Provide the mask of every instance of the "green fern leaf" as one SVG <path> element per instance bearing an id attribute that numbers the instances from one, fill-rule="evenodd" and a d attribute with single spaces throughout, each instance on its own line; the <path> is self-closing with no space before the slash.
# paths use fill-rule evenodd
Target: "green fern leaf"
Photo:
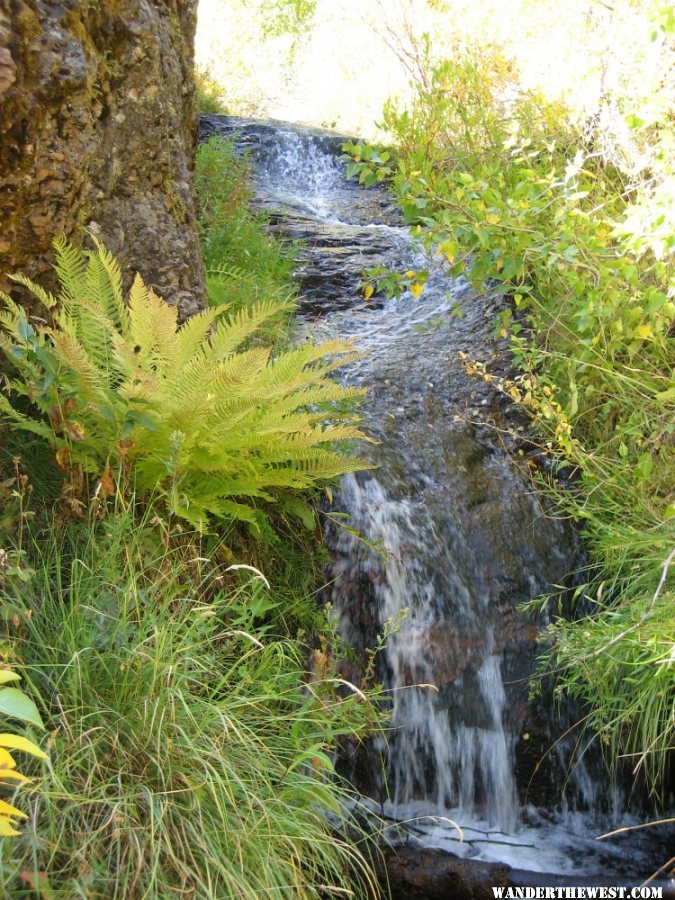
<path id="1" fill-rule="evenodd" d="M 232 317 L 221 320 L 216 326 L 211 336 L 210 345 L 213 358 L 218 361 L 222 361 L 239 347 L 267 321 L 285 310 L 292 308 L 293 304 L 289 301 L 270 300 L 259 303 L 249 308 L 242 309 Z"/>
<path id="2" fill-rule="evenodd" d="M 32 419 L 16 410 L 14 408 L 6 397 L 0 392 L 0 413 L 9 419 L 12 427 L 34 434 L 49 441 L 53 436 L 53 431 L 46 423 Z"/>
<path id="3" fill-rule="evenodd" d="M 88 289 L 116 330 L 125 333 L 128 329 L 128 311 L 123 299 L 121 271 L 116 260 L 95 236 L 91 236 L 97 252 L 90 254 L 87 267 L 86 278 Z"/>
<path id="4" fill-rule="evenodd" d="M 58 301 L 51 293 L 27 277 L 20 274 L 9 275 L 11 280 L 29 289 L 34 296 L 41 302 L 46 309 L 52 309 L 57 305 Z M 9 299 L 6 294 L 2 294 L 2 298 L 6 303 Z"/>
<path id="5" fill-rule="evenodd" d="M 53 242 L 56 254 L 56 260 L 54 268 L 59 280 L 61 292 L 59 299 L 64 306 L 77 305 L 78 298 L 87 296 L 86 271 L 87 267 L 86 256 L 72 245 L 64 238 L 60 237 Z"/>

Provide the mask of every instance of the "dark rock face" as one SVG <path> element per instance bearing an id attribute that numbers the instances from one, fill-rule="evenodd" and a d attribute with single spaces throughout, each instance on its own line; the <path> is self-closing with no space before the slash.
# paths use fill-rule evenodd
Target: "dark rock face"
<path id="1" fill-rule="evenodd" d="M 386 848 L 377 862 L 378 873 L 383 885 L 393 900 L 482 900 L 488 900 L 494 897 L 492 888 L 498 886 L 504 887 L 509 884 L 509 866 L 462 859 L 436 851 L 428 851 L 413 847 L 403 846 L 392 848 Z"/>
<path id="2" fill-rule="evenodd" d="M 8 289 L 7 273 L 18 271 L 41 279 L 51 263 L 51 240 L 61 233 L 81 244 L 86 228 L 101 239 L 118 258 L 128 279 L 137 271 L 168 302 L 178 305 L 182 319 L 205 304 L 204 276 L 199 252 L 192 186 L 192 167 L 197 134 L 193 108 L 193 45 L 197 0 L 85 0 L 0 0 L 0 220 L 0 288 Z"/>

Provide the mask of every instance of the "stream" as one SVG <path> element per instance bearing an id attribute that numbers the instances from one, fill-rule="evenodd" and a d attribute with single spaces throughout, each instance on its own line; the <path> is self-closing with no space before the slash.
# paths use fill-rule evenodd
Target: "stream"
<path id="1" fill-rule="evenodd" d="M 491 383 L 466 373 L 463 357 L 485 362 L 495 377 L 509 375 L 508 349 L 492 335 L 503 300 L 488 290 L 478 293 L 464 278 L 451 279 L 443 261 L 428 258 L 414 242 L 385 190 L 362 188 L 345 180 L 338 136 L 292 125 L 210 116 L 202 119 L 202 132 L 232 135 L 252 156 L 257 204 L 271 215 L 271 228 L 303 243 L 297 275 L 300 286 L 300 336 L 350 338 L 365 354 L 344 373 L 344 381 L 368 387 L 363 426 L 375 441 L 360 451 L 375 468 L 343 478 L 333 510 L 348 514 L 350 529 L 329 514 L 326 537 L 332 560 L 323 599 L 331 603 L 343 637 L 356 654 L 344 674 L 358 683 L 364 658 L 383 630 L 391 631 L 377 662 L 377 675 L 389 692 L 391 720 L 385 738 L 368 747 L 347 748 L 339 766 L 378 813 L 401 825 L 398 831 L 410 845 L 447 851 L 476 861 L 504 863 L 521 872 L 582 876 L 588 884 L 646 878 L 673 854 L 668 835 L 657 829 L 627 832 L 612 840 L 595 840 L 603 832 L 640 823 L 640 811 L 627 813 L 624 791 L 610 789 L 600 761 L 573 727 L 579 711 L 556 705 L 549 685 L 532 698 L 529 684 L 546 626 L 545 614 L 524 614 L 521 605 L 547 591 L 572 589 L 570 574 L 584 559 L 574 530 L 552 516 L 529 474 L 545 462 L 528 439 L 526 423 Z M 422 297 L 364 301 L 359 286 L 363 269 L 380 264 L 397 271 L 424 268 L 430 271 Z"/>

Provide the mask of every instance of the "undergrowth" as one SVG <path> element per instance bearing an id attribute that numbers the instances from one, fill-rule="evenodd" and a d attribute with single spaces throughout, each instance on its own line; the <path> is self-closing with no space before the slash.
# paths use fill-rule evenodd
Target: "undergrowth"
<path id="1" fill-rule="evenodd" d="M 5 592 L 4 601 L 21 623 L 12 633 L 16 654 L 41 698 L 51 762 L 46 778 L 32 790 L 33 814 L 21 836 L 3 847 L 0 881 L 2 896 L 43 896 L 145 898 L 188 894 L 195 897 L 327 897 L 353 889 L 363 896 L 375 893 L 357 835 L 349 844 L 335 828 L 344 823 L 342 804 L 350 795 L 333 774 L 332 753 L 341 735 L 366 735 L 375 718 L 371 699 L 353 688 L 341 693 L 330 665 L 320 678 L 306 673 L 307 648 L 290 638 L 264 579 L 254 572 L 232 572 L 208 559 L 196 540 L 171 548 L 161 523 L 121 515 L 36 534 L 28 552 L 34 573 L 27 582 Z"/>
<path id="2" fill-rule="evenodd" d="M 0 343 L 5 358 L 0 405 L 4 426 L 0 435 L 0 519 L 0 596 L 6 633 L 3 661 L 21 669 L 26 689 L 24 721 L 46 725 L 46 771 L 35 761 L 17 807 L 1 805 L 13 838 L 0 844 L 0 895 L 16 897 L 207 898 L 374 896 L 379 893 L 371 865 L 372 844 L 349 812 L 358 801 L 332 768 L 340 740 L 362 740 L 381 727 L 377 689 L 347 684 L 338 674 L 340 642 L 313 598 L 320 561 L 313 495 L 340 473 L 362 466 L 347 450 L 354 437 L 354 392 L 342 389 L 328 374 L 354 350 L 345 344 L 288 348 L 292 257 L 261 229 L 262 219 L 248 211 L 247 167 L 229 145 L 216 142 L 202 149 L 199 176 L 204 252 L 212 306 L 178 328 L 175 310 L 137 279 L 125 297 L 118 265 L 101 244 L 89 253 L 56 241 L 57 296 L 18 274 L 15 279 L 42 303 L 41 316 L 32 316 L 13 298 L 3 294 Z M 12 745 L 42 758 L 44 752 L 19 734 Z M 0 733 L 0 761 L 10 758 Z"/>

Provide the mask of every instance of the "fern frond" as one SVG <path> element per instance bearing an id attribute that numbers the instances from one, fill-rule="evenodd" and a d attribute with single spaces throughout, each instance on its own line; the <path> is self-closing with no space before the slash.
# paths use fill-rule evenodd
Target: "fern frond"
<path id="1" fill-rule="evenodd" d="M 10 419 L 10 423 L 14 428 L 34 434 L 49 441 L 53 438 L 53 431 L 47 424 L 41 421 L 35 420 L 14 409 L 9 400 L 0 392 L 0 418 L 3 415 Z"/>
<path id="2" fill-rule="evenodd" d="M 293 382 L 297 384 L 322 381 L 324 374 L 351 361 L 359 356 L 350 342 L 336 340 L 320 345 L 314 345 L 308 344 L 300 348 L 288 352 L 276 359 L 266 374 L 266 384 L 271 388 Z M 332 360 L 325 360 L 329 355 L 336 358 Z"/>
<path id="3" fill-rule="evenodd" d="M 178 366 L 185 366 L 203 346 L 213 324 L 225 311 L 227 307 L 222 305 L 214 308 L 209 308 L 191 317 L 178 329 Z"/>
<path id="4" fill-rule="evenodd" d="M 129 344 L 143 349 L 150 329 L 149 291 L 138 272 L 136 274 L 129 295 L 129 333 L 127 337 Z M 144 354 L 138 358 L 145 358 Z"/>
<path id="5" fill-rule="evenodd" d="M 236 282 L 249 282 L 258 283 L 257 273 L 253 270 L 249 270 L 236 266 L 222 263 L 217 266 L 213 266 L 205 268 L 205 274 L 209 276 L 221 277 Z"/>
<path id="6" fill-rule="evenodd" d="M 113 353 L 111 338 L 115 331 L 113 322 L 99 303 L 96 297 L 80 297 L 77 305 L 72 305 L 68 312 L 65 308 L 56 315 L 56 322 L 64 332 L 69 334 L 80 343 L 88 355 L 91 361 L 102 373 L 104 377 L 111 364 Z"/>
<path id="7" fill-rule="evenodd" d="M 212 383 L 213 387 L 219 394 L 226 389 L 237 389 L 244 385 L 249 385 L 265 370 L 270 354 L 270 348 L 260 347 L 239 353 L 223 361 L 214 369 Z"/>
<path id="8" fill-rule="evenodd" d="M 267 321 L 285 310 L 292 308 L 293 304 L 287 301 L 270 300 L 258 303 L 250 307 L 239 310 L 234 316 L 223 319 L 214 328 L 210 341 L 210 351 L 215 361 L 222 361 L 239 347 Z"/>
<path id="9" fill-rule="evenodd" d="M 52 294 L 41 286 L 25 276 L 20 274 L 9 275 L 11 280 L 27 288 L 43 305 L 47 309 L 53 309 L 57 304 L 57 298 Z M 10 298 L 3 294 L 2 297 L 5 301 Z"/>
<path id="10" fill-rule="evenodd" d="M 86 350 L 74 337 L 62 331 L 49 331 L 52 342 L 61 360 L 77 377 L 82 388 L 83 399 L 87 401 L 106 402 L 109 398 L 99 369 L 92 363 Z"/>
<path id="11" fill-rule="evenodd" d="M 90 254 L 86 273 L 87 285 L 91 296 L 101 307 L 112 323 L 114 328 L 125 334 L 128 329 L 128 311 L 123 299 L 121 270 L 115 258 L 96 237 L 91 235 L 97 251 Z"/>
<path id="12" fill-rule="evenodd" d="M 139 274 L 136 274 L 129 296 L 129 327 L 128 340 L 138 360 L 139 365 L 169 372 L 174 370 L 179 356 L 177 332 L 177 309 L 166 304 L 151 290 L 147 288 Z"/>
<path id="13" fill-rule="evenodd" d="M 20 306 L 13 301 L 8 295 L 0 291 L 0 300 L 2 300 L 6 308 L 0 311 L 0 325 L 10 334 L 18 336 L 17 330 L 19 319 L 22 315 L 25 319 L 25 313 Z"/>
<path id="14" fill-rule="evenodd" d="M 208 505 L 189 500 L 185 497 L 171 504 L 172 512 L 182 517 L 200 531 L 204 530 L 211 516 L 221 519 L 230 519 L 247 523 L 257 529 L 260 529 L 260 512 L 247 505 L 224 499 L 211 501 Z"/>
<path id="15" fill-rule="evenodd" d="M 79 298 L 85 296 L 87 291 L 86 274 L 86 256 L 63 237 L 54 239 L 54 245 L 56 256 L 54 268 L 59 280 L 61 291 L 60 299 L 64 305 L 77 304 Z"/>
<path id="16" fill-rule="evenodd" d="M 196 416 L 202 420 L 212 418 L 217 399 L 227 393 L 238 392 L 251 383 L 265 368 L 270 352 L 268 348 L 255 348 L 244 353 L 238 354 L 215 367 L 208 358 L 199 359 L 184 369 L 180 377 L 171 387 L 170 415 L 178 428 L 184 421 L 192 421 L 191 430 L 198 428 Z"/>

